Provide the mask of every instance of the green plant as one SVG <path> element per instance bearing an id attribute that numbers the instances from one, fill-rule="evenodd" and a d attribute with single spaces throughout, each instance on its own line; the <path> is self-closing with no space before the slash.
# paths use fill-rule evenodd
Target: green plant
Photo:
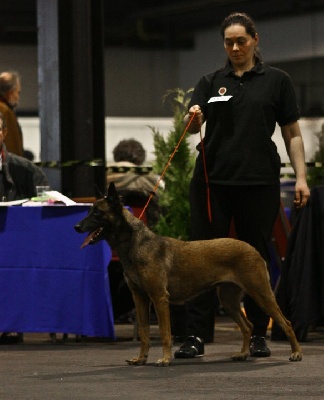
<path id="1" fill-rule="evenodd" d="M 160 218 L 155 228 L 156 232 L 161 235 L 189 240 L 190 230 L 189 188 L 189 186 L 193 171 L 195 156 L 191 149 L 187 134 L 181 142 L 170 164 L 166 170 L 163 180 L 165 184 L 165 189 L 159 191 L 159 201 L 162 211 Z M 161 174 L 164 170 L 180 139 L 183 134 L 185 127 L 183 120 L 191 95 L 192 89 L 185 91 L 177 87 L 176 89 L 168 90 L 163 98 L 163 101 L 170 100 L 173 113 L 173 128 L 166 137 L 153 127 L 149 127 L 152 131 L 154 143 L 154 153 L 156 157 L 153 168 L 157 174 Z"/>
<path id="2" fill-rule="evenodd" d="M 321 132 L 314 134 L 317 136 L 318 140 L 318 150 L 316 151 L 312 160 L 315 164 L 315 166 L 313 167 L 309 167 L 308 170 L 308 178 L 307 176 L 308 183 L 311 188 L 317 185 L 323 185 L 324 183 L 324 125 L 323 123 Z"/>

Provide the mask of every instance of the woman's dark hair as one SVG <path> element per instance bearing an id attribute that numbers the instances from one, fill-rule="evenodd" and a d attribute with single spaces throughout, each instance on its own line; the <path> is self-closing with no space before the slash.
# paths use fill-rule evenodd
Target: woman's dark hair
<path id="1" fill-rule="evenodd" d="M 253 38 L 255 38 L 257 33 L 254 22 L 250 16 L 245 13 L 242 13 L 236 12 L 231 14 L 225 18 L 221 25 L 221 34 L 224 40 L 225 32 L 225 31 L 229 26 L 234 25 L 239 25 L 244 26 L 247 33 L 248 34 Z M 262 58 L 260 52 L 258 48 L 256 48 L 255 51 L 255 56 L 261 61 Z"/>
<path id="2" fill-rule="evenodd" d="M 134 139 L 121 140 L 113 150 L 113 156 L 115 162 L 127 161 L 135 164 L 140 165 L 144 163 L 146 157 L 146 153 L 141 143 Z"/>

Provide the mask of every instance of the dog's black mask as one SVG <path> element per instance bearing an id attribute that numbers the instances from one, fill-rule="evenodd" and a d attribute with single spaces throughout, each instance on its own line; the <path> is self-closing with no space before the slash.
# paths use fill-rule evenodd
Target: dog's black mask
<path id="1" fill-rule="evenodd" d="M 119 198 L 115 185 L 111 183 L 108 189 L 107 196 L 102 199 L 96 201 L 89 211 L 88 215 L 82 220 L 74 226 L 75 230 L 79 233 L 84 233 L 89 232 L 88 236 L 85 239 L 80 248 L 82 248 L 89 244 L 94 244 L 101 240 L 108 238 L 112 227 L 112 223 L 111 218 L 117 213 L 121 213 L 123 206 Z M 109 209 L 114 211 L 113 213 L 109 213 Z"/>

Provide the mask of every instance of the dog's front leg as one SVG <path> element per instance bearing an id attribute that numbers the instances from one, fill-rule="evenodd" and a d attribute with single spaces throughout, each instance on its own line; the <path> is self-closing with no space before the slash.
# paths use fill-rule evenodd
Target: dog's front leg
<path id="1" fill-rule="evenodd" d="M 170 314 L 168 296 L 167 294 L 157 299 L 153 299 L 154 308 L 158 319 L 163 351 L 163 358 L 158 360 L 156 364 L 158 366 L 169 366 L 171 359 L 171 335 Z"/>
<path id="2" fill-rule="evenodd" d="M 148 354 L 150 345 L 149 326 L 150 299 L 146 294 L 140 293 L 136 290 L 132 289 L 132 293 L 136 311 L 136 317 L 138 322 L 138 326 L 140 341 L 141 343 L 140 348 L 140 352 L 139 356 L 125 361 L 130 365 L 145 365 L 147 362 Z"/>

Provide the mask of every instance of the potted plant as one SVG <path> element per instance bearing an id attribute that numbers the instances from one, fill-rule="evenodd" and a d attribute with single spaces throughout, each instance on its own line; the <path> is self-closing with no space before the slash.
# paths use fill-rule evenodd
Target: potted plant
<path id="1" fill-rule="evenodd" d="M 186 112 L 192 91 L 192 89 L 185 91 L 179 88 L 167 91 L 163 98 L 163 102 L 170 101 L 173 113 L 173 128 L 165 138 L 158 129 L 151 127 L 154 143 L 154 153 L 156 157 L 153 167 L 155 173 L 160 174 L 165 170 L 166 164 L 168 167 L 163 177 L 165 189 L 159 191 L 159 204 L 162 210 L 161 215 L 155 229 L 158 234 L 185 240 L 189 240 L 190 227 L 189 186 L 194 166 L 195 156 L 190 147 L 189 139 L 189 133 L 185 136 L 179 144 L 180 139 L 184 132 L 185 126 L 183 119 Z M 179 143 L 178 147 L 169 165 L 170 158 Z"/>

